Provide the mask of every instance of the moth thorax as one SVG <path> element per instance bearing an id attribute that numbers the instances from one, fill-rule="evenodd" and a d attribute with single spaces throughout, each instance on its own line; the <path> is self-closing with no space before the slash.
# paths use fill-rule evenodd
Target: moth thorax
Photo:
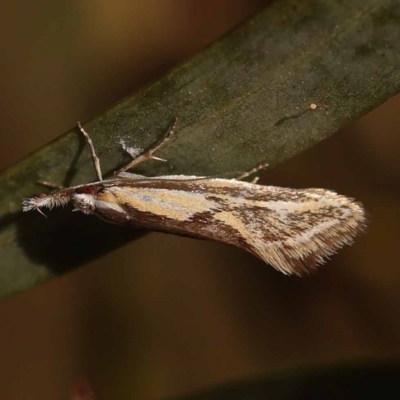
<path id="1" fill-rule="evenodd" d="M 95 209 L 95 199 L 93 195 L 91 194 L 79 194 L 75 193 L 72 197 L 72 200 L 75 207 L 75 210 L 78 210 L 84 213 L 89 214 Z"/>

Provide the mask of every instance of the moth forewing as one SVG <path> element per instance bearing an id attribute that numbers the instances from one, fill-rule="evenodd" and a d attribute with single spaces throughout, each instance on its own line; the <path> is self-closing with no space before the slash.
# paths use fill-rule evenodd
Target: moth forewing
<path id="1" fill-rule="evenodd" d="M 158 231 L 218 241 L 236 246 L 249 251 L 283 273 L 300 275 L 311 271 L 328 256 L 334 253 L 345 244 L 351 243 L 353 237 L 363 230 L 365 222 L 364 212 L 362 206 L 348 198 L 327 190 L 319 189 L 305 189 L 301 190 L 259 185 L 234 180 L 216 179 L 195 179 L 182 176 L 178 179 L 160 179 L 124 181 L 115 181 L 106 187 L 97 184 L 93 192 L 94 206 L 92 213 L 107 221 L 123 225 L 139 226 Z"/>

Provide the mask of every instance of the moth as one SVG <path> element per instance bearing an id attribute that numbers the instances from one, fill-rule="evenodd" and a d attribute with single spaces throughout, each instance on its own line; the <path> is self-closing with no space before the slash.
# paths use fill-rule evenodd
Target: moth
<path id="1" fill-rule="evenodd" d="M 150 149 L 138 156 L 126 148 L 132 157 L 132 161 L 116 172 L 114 178 L 103 181 L 100 164 L 91 139 L 79 122 L 78 127 L 88 143 L 97 177 L 97 182 L 66 188 L 58 188 L 50 193 L 36 195 L 23 200 L 23 211 L 36 210 L 42 213 L 41 209 L 63 206 L 71 202 L 75 209 L 86 214 L 92 214 L 110 223 L 132 227 L 141 227 L 156 231 L 226 243 L 246 250 L 284 274 L 301 276 L 312 271 L 328 257 L 346 244 L 352 244 L 353 238 L 365 230 L 366 222 L 365 213 L 362 205 L 350 198 L 325 189 L 295 189 L 260 185 L 242 180 L 265 166 L 260 166 L 233 179 L 225 179 L 202 176 L 170 175 L 151 177 L 125 172 L 145 160 L 167 161 L 152 155 L 171 138 L 176 122 L 175 118 L 167 133 Z"/>

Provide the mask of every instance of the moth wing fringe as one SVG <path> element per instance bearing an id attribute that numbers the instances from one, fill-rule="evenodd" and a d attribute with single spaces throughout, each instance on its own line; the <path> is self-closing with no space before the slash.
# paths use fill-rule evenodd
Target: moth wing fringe
<path id="1" fill-rule="evenodd" d="M 292 275 L 303 276 L 315 272 L 318 266 L 323 264 L 343 246 L 352 244 L 355 237 L 363 233 L 366 227 L 366 220 L 362 206 L 357 203 L 352 203 L 360 209 L 354 213 L 352 223 L 334 227 L 325 232 L 317 233 L 305 244 L 284 246 L 284 243 L 273 248 L 269 243 L 252 248 L 251 252 L 276 269 L 286 275 Z"/>

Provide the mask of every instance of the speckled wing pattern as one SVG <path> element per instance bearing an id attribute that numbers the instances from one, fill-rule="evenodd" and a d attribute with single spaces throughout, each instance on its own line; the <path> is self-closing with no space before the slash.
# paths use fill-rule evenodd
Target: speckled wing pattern
<path id="1" fill-rule="evenodd" d="M 345 244 L 351 244 L 354 237 L 365 229 L 365 215 L 362 205 L 349 198 L 324 189 L 294 189 L 260 185 L 234 180 L 171 176 L 148 179 L 128 180 L 119 179 L 97 183 L 94 193 L 94 214 L 110 222 L 119 224 L 145 227 L 154 230 L 228 243 L 249 251 L 284 274 L 303 275 L 310 272 Z"/>

